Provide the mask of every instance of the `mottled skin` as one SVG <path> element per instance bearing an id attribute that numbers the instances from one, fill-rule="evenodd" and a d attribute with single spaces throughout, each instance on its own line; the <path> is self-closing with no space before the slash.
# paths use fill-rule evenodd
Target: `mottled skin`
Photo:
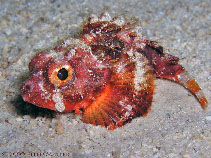
<path id="1" fill-rule="evenodd" d="M 32 74 L 31 78 L 25 82 L 21 88 L 21 92 L 24 100 L 38 106 L 62 112 L 68 112 L 75 111 L 75 113 L 82 113 L 82 122 L 104 126 L 111 130 L 130 122 L 134 118 L 141 116 L 146 116 L 152 104 L 154 89 L 154 77 L 172 80 L 182 85 L 194 94 L 204 110 L 207 105 L 207 101 L 198 85 L 178 62 L 178 58 L 163 52 L 163 48 L 155 42 L 147 40 L 143 40 L 138 31 L 138 28 L 134 22 L 129 23 L 118 17 L 111 18 L 106 12 L 98 17 L 94 16 L 90 17 L 84 26 L 82 34 L 76 39 L 68 38 L 51 50 L 46 50 L 41 52 L 32 59 L 29 65 L 29 69 Z"/>

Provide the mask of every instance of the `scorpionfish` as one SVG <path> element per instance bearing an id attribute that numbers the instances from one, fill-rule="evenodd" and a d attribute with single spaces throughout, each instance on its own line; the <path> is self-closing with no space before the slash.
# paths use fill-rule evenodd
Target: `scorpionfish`
<path id="1" fill-rule="evenodd" d="M 144 39 L 141 34 L 136 20 L 127 21 L 122 17 L 111 17 L 108 13 L 104 13 L 98 16 L 93 15 L 89 17 L 87 21 L 84 25 L 80 35 L 74 39 L 69 37 L 58 44 L 53 48 L 42 51 L 33 58 L 28 66 L 32 76 L 21 86 L 21 93 L 24 100 L 37 106 L 61 112 L 74 112 L 82 115 L 82 121 L 89 124 L 100 125 L 111 130 L 129 123 L 133 119 L 140 116 L 146 116 L 152 105 L 153 95 L 155 86 L 154 81 L 155 78 L 167 79 L 180 84 L 190 91 L 197 99 L 204 110 L 208 103 L 201 89 L 194 79 L 189 74 L 178 62 L 179 58 L 163 52 L 163 47 L 156 42 Z"/>

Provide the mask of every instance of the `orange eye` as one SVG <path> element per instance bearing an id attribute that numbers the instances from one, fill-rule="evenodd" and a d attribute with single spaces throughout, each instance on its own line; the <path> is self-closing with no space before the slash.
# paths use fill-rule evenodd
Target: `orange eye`
<path id="1" fill-rule="evenodd" d="M 49 67 L 48 72 L 48 74 L 50 82 L 56 86 L 57 87 L 61 86 L 71 79 L 72 78 L 73 70 L 69 63 L 65 63 L 61 64 L 62 63 L 58 64 L 54 63 Z"/>

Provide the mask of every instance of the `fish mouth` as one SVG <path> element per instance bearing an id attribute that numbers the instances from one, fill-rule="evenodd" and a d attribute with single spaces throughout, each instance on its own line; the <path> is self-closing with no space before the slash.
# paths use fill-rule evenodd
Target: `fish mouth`
<path id="1" fill-rule="evenodd" d="M 43 108 L 47 108 L 52 110 L 56 110 L 55 108 L 55 104 L 52 100 L 51 94 L 44 91 L 43 92 L 39 85 L 39 82 L 34 81 L 34 77 L 32 77 L 23 84 L 20 89 L 22 98 L 26 102 L 28 102 L 35 105 Z"/>

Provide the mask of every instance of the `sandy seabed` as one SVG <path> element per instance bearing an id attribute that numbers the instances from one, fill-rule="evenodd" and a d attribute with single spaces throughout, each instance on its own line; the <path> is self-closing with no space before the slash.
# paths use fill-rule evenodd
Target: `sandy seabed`
<path id="1" fill-rule="evenodd" d="M 118 15 L 123 14 L 124 16 L 135 17 L 140 20 L 144 35 L 149 39 L 158 41 L 165 49 L 165 51 L 180 58 L 180 62 L 195 78 L 203 90 L 209 102 L 211 102 L 211 39 L 210 35 L 211 29 L 211 0 L 178 1 L 146 0 L 120 0 L 110 1 L 83 0 L 73 1 L 46 0 L 40 1 L 15 0 L 2 1 L 0 7 L 0 157 L 51 157 L 75 157 L 79 158 L 92 157 L 111 157 L 116 158 L 120 157 L 125 158 L 129 157 L 133 158 L 140 157 L 183 157 L 187 158 L 197 157 L 208 158 L 211 154 L 211 107 L 204 112 L 197 101 L 189 92 L 179 85 L 165 80 L 156 80 L 156 88 L 152 108 L 148 116 L 135 119 L 130 123 L 121 128 L 111 131 L 101 127 L 85 124 L 80 120 L 81 116 L 70 113 L 68 114 L 61 114 L 48 110 L 39 108 L 24 102 L 20 95 L 20 84 L 29 77 L 28 65 L 31 59 L 37 52 L 37 50 L 47 48 L 51 46 L 57 41 L 66 36 L 71 36 L 80 29 L 84 19 L 92 13 L 101 13 L 106 9 L 113 15 Z"/>

